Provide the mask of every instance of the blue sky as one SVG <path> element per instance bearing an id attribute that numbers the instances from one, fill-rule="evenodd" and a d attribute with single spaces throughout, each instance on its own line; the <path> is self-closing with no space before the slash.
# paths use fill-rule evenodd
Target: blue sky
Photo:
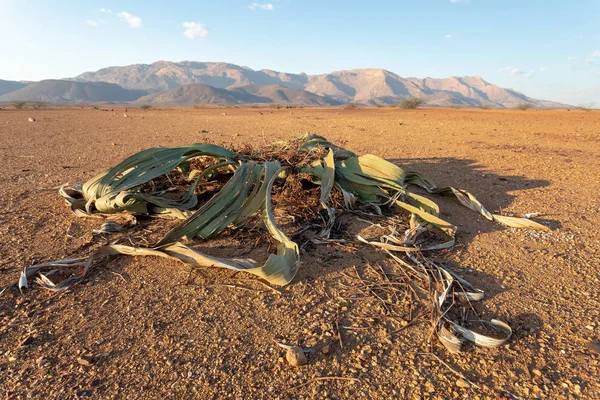
<path id="1" fill-rule="evenodd" d="M 244 1 L 240 0 L 152 1 L 66 1 L 0 0 L 0 79 L 25 80 L 72 77 L 80 73 L 108 66 L 147 63 L 162 60 L 224 61 L 259 69 L 265 68 L 288 72 L 324 73 L 343 69 L 366 68 L 384 68 L 406 77 L 438 77 L 480 75 L 489 82 L 521 91 L 533 97 L 575 104 L 594 102 L 600 104 L 600 0 L 392 0 L 388 1 L 274 0 Z"/>

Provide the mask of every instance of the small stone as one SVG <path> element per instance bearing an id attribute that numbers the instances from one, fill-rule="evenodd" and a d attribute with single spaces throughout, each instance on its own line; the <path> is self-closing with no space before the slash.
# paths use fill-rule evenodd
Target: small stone
<path id="1" fill-rule="evenodd" d="M 573 389 L 575 394 L 579 394 L 581 393 L 581 389 L 580 385 L 574 385 Z"/>
<path id="2" fill-rule="evenodd" d="M 287 350 L 286 355 L 286 359 L 290 365 L 295 367 L 307 364 L 307 360 L 303 350 L 300 347 L 294 346 Z"/>
<path id="3" fill-rule="evenodd" d="M 463 379 L 458 379 L 456 382 L 456 386 L 463 388 L 469 388 L 470 386 L 470 384 L 466 381 Z"/>
<path id="4" fill-rule="evenodd" d="M 42 356 L 36 360 L 38 367 L 42 367 L 48 364 L 49 362 L 50 361 Z"/>
<path id="5" fill-rule="evenodd" d="M 10 356 L 8 359 L 9 362 L 13 362 L 17 360 L 17 357 L 13 356 Z"/>
<path id="6" fill-rule="evenodd" d="M 330 349 L 329 345 L 326 345 L 321 348 L 321 353 L 325 355 L 329 354 L 330 353 Z"/>
<path id="7" fill-rule="evenodd" d="M 124 117 L 127 118 L 128 116 L 128 114 L 126 113 L 124 113 Z"/>
<path id="8" fill-rule="evenodd" d="M 87 397 L 91 397 L 92 394 L 91 391 L 87 390 L 80 390 L 76 392 L 76 397 L 79 398 Z"/>
<path id="9" fill-rule="evenodd" d="M 532 371 L 534 375 L 538 376 L 539 377 L 543 376 L 542 375 L 541 371 L 537 369 L 533 369 Z"/>
<path id="10" fill-rule="evenodd" d="M 81 365 L 84 366 L 88 366 L 90 365 L 92 361 L 91 357 L 83 356 L 81 356 L 77 358 L 77 362 Z"/>
<path id="11" fill-rule="evenodd" d="M 30 122 L 34 122 L 37 120 L 35 118 L 31 117 L 29 117 L 28 120 Z"/>
<path id="12" fill-rule="evenodd" d="M 586 348 L 590 351 L 595 353 L 600 354 L 600 344 L 595 342 L 590 342 L 586 344 Z"/>

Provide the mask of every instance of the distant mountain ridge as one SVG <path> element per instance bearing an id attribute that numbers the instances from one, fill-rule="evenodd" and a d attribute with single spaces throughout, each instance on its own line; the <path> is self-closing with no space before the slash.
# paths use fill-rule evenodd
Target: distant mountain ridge
<path id="1" fill-rule="evenodd" d="M 263 86 L 275 84 L 294 89 L 303 90 L 343 103 L 351 102 L 370 105 L 378 105 L 393 104 L 406 97 L 421 97 L 427 100 L 427 104 L 437 106 L 459 106 L 476 107 L 484 104 L 497 107 L 512 107 L 523 102 L 530 102 L 540 107 L 564 107 L 565 105 L 554 102 L 534 99 L 512 89 L 505 89 L 489 83 L 479 76 L 471 77 L 453 77 L 440 79 L 430 78 L 403 78 L 389 71 L 381 69 L 367 69 L 347 70 L 317 75 L 293 74 L 264 69 L 259 71 L 229 63 L 184 61 L 180 62 L 159 61 L 152 64 L 138 64 L 129 66 L 104 68 L 95 72 L 87 72 L 77 76 L 75 80 L 111 82 L 132 89 L 142 89 L 150 91 L 162 91 L 189 84 L 201 83 L 218 88 L 228 89 L 234 86 L 254 84 Z"/>
<path id="2" fill-rule="evenodd" d="M 28 85 L 26 83 L 15 81 L 0 80 L 0 96 L 4 94 L 12 92 L 20 89 Z"/>
<path id="3" fill-rule="evenodd" d="M 32 83 L 15 91 L 10 92 L 0 96 L 0 102 L 21 101 L 33 101 L 53 103 L 76 103 L 99 102 L 122 102 L 133 101 L 148 93 L 143 90 L 126 89 L 116 84 L 103 82 L 82 82 L 63 80 L 44 80 Z"/>
<path id="4" fill-rule="evenodd" d="M 427 105 L 443 107 L 480 107 L 484 106 L 507 108 L 526 102 L 541 108 L 564 108 L 569 106 L 555 102 L 534 99 L 514 90 L 502 88 L 486 81 L 479 76 L 472 77 L 428 78 L 405 78 L 384 69 L 355 69 L 315 75 L 285 73 L 266 69 L 257 71 L 246 67 L 228 63 L 184 61 L 180 62 L 158 61 L 151 64 L 140 64 L 104 68 L 94 72 L 86 72 L 68 80 L 75 85 L 69 92 L 79 84 L 101 83 L 118 85 L 123 91 L 113 87 L 114 96 L 99 96 L 89 95 L 82 89 L 77 96 L 67 93 L 65 84 L 54 83 L 61 89 L 33 86 L 46 81 L 31 84 L 0 96 L 0 103 L 16 97 L 25 100 L 34 100 L 23 97 L 35 95 L 36 99 L 47 98 L 50 102 L 54 97 L 63 102 L 109 101 L 120 102 L 135 101 L 158 105 L 188 105 L 200 103 L 228 104 L 277 103 L 320 106 L 353 103 L 368 105 L 392 105 L 408 97 L 417 97 L 425 99 Z M 108 97 L 114 100 L 98 100 Z M 0 80 L 0 95 L 3 86 Z M 53 92 L 44 94 L 43 90 Z"/>

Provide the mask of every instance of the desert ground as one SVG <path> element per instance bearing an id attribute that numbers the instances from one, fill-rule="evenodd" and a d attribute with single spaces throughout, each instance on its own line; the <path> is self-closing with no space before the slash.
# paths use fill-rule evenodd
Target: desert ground
<path id="1" fill-rule="evenodd" d="M 406 168 L 422 172 L 437 183 L 470 190 L 490 210 L 515 217 L 538 211 L 536 220 L 551 228 L 550 232 L 511 229 L 488 221 L 448 199 L 438 199 L 443 218 L 458 225 L 458 247 L 443 254 L 446 265 L 487 293 L 478 310 L 488 318 L 499 317 L 514 329 L 510 342 L 494 350 L 465 345 L 461 353 L 453 356 L 435 340 L 429 341 L 431 329 L 428 320 L 414 317 L 429 308 L 427 304 L 399 304 L 398 315 L 386 315 L 375 297 L 350 295 L 376 267 L 395 268 L 383 252 L 363 244 L 307 246 L 301 253 L 301 268 L 293 283 L 274 292 L 246 274 L 210 268 L 195 271 L 176 261 L 151 258 L 116 258 L 103 261 L 82 283 L 59 295 L 32 285 L 23 295 L 13 285 L 0 296 L 0 391 L 7 399 L 136 398 L 268 399 L 275 398 L 381 399 L 600 398 L 600 272 L 597 265 L 600 258 L 600 113 L 571 110 L 546 111 L 364 108 L 292 109 L 247 108 L 126 110 L 108 107 L 103 110 L 73 107 L 14 110 L 0 109 L 0 288 L 15 283 L 23 266 L 46 261 L 84 256 L 111 239 L 91 233 L 102 221 L 76 218 L 54 189 L 64 183 L 84 180 L 141 149 L 204 142 L 227 146 L 260 145 L 313 132 L 360 154 L 374 153 Z M 248 244 L 237 236 L 207 241 L 206 252 L 231 257 L 246 253 Z M 276 341 L 316 349 L 302 367 L 290 367 Z M 457 376 L 463 373 L 471 385 Z"/>

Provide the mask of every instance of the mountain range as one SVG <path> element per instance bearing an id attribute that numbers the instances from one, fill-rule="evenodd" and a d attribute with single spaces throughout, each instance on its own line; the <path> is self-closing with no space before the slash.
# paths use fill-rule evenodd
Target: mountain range
<path id="1" fill-rule="evenodd" d="M 338 71 L 326 74 L 311 75 L 287 73 L 264 69 L 259 71 L 229 63 L 184 61 L 178 62 L 159 61 L 154 63 L 105 68 L 94 72 L 86 72 L 73 78 L 29 83 L 0 80 L 0 102 L 20 101 L 42 101 L 52 103 L 85 103 L 102 102 L 146 104 L 172 106 L 184 106 L 202 103 L 227 104 L 290 104 L 314 106 L 327 106 L 351 103 L 370 105 L 392 105 L 407 97 L 424 98 L 428 106 L 453 107 L 477 107 L 486 106 L 502 108 L 512 107 L 524 102 L 531 103 L 540 108 L 559 108 L 568 106 L 556 102 L 534 99 L 512 89 L 505 89 L 487 82 L 479 76 L 472 77 L 428 78 L 405 78 L 384 69 L 362 69 Z"/>

